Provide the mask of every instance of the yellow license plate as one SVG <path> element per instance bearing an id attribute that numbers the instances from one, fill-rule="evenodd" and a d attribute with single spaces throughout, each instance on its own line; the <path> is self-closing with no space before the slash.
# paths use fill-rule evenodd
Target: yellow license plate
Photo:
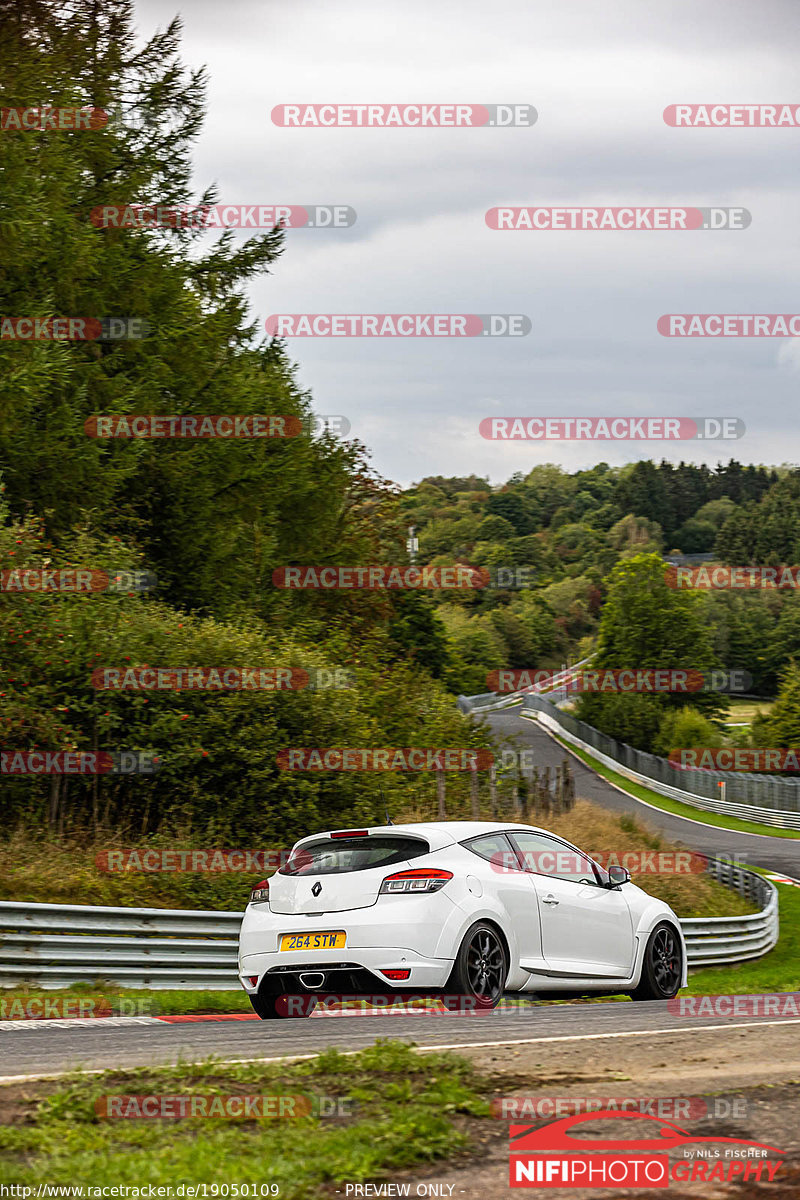
<path id="1" fill-rule="evenodd" d="M 317 950 L 338 949 L 346 947 L 346 934 L 342 931 L 327 931 L 302 934 L 281 934 L 280 951 L 307 950 Z"/>

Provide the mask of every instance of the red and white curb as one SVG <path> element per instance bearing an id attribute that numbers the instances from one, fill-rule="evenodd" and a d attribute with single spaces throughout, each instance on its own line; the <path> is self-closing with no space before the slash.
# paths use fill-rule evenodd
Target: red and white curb
<path id="1" fill-rule="evenodd" d="M 46 1029 L 113 1028 L 132 1026 L 144 1026 L 241 1021 L 260 1021 L 256 1013 L 231 1013 L 227 1014 L 179 1014 L 159 1016 L 112 1016 L 77 1018 L 37 1018 L 0 1020 L 0 1032 L 16 1030 Z M 323 1009 L 310 1014 L 311 1018 L 331 1018 L 387 1015 L 387 1009 L 372 1007 L 363 1009 Z M 440 1009 L 428 1008 L 416 1008 L 412 1010 L 407 1009 L 397 1014 L 406 1016 L 421 1015 L 448 1015 Z"/>

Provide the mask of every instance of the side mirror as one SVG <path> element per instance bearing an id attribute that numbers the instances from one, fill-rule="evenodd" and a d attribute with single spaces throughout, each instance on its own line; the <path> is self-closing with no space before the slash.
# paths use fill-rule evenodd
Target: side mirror
<path id="1" fill-rule="evenodd" d="M 622 866 L 615 865 L 608 868 L 609 881 L 608 888 L 614 888 L 630 882 L 631 878 L 630 872 Z"/>

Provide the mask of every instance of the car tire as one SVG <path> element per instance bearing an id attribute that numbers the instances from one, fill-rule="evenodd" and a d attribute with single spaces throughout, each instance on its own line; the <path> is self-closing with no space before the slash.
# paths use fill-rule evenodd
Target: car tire
<path id="1" fill-rule="evenodd" d="M 282 994 L 274 995 L 257 993 L 248 995 L 255 1013 L 263 1020 L 276 1019 L 292 1019 L 309 1017 L 316 1007 L 316 998 L 312 996 L 288 997 Z M 288 1004 L 289 998 L 293 1001 L 301 1000 L 302 1004 Z"/>
<path id="2" fill-rule="evenodd" d="M 503 995 L 509 968 L 508 956 L 502 939 L 497 929 L 487 922 L 478 921 L 468 929 L 459 948 L 446 988 L 447 992 L 466 997 L 475 1002 L 477 1007 L 488 1009 L 496 1007 Z"/>
<path id="3" fill-rule="evenodd" d="M 639 985 L 629 994 L 635 1000 L 665 1000 L 674 997 L 680 989 L 683 972 L 683 950 L 680 937 L 673 925 L 663 922 L 652 931 L 646 944 Z"/>

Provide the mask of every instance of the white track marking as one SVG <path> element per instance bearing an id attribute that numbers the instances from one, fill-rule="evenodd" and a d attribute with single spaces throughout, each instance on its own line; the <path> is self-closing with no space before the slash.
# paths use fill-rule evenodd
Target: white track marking
<path id="1" fill-rule="evenodd" d="M 533 1044 L 575 1042 L 595 1040 L 657 1036 L 661 1035 L 674 1036 L 703 1032 L 747 1028 L 758 1028 L 800 1024 L 800 1018 L 789 1018 L 782 1020 L 740 1022 L 714 1025 L 685 1026 L 671 1029 L 654 1029 L 586 1034 L 546 1036 L 467 1043 L 454 1043 L 425 1046 L 415 1045 L 409 1048 L 418 1053 L 433 1053 L 444 1050 L 457 1050 Z M 86 1069 L 74 1069 L 51 1073 L 4 1076 L 0 1076 L 0 1085 L 51 1080 L 74 1074 L 87 1075 L 101 1075 L 110 1071 L 168 1070 L 177 1064 L 161 1063 Z M 342 1050 L 334 1045 L 312 1053 L 279 1056 L 231 1059 L 214 1059 L 217 1066 L 236 1065 L 265 1064 L 309 1060 L 317 1057 L 328 1049 L 337 1049 L 341 1053 L 348 1056 L 360 1053 L 362 1049 Z M 180 1065 L 190 1065 L 184 1058 Z M 198 1063 L 206 1060 L 198 1058 Z"/>

